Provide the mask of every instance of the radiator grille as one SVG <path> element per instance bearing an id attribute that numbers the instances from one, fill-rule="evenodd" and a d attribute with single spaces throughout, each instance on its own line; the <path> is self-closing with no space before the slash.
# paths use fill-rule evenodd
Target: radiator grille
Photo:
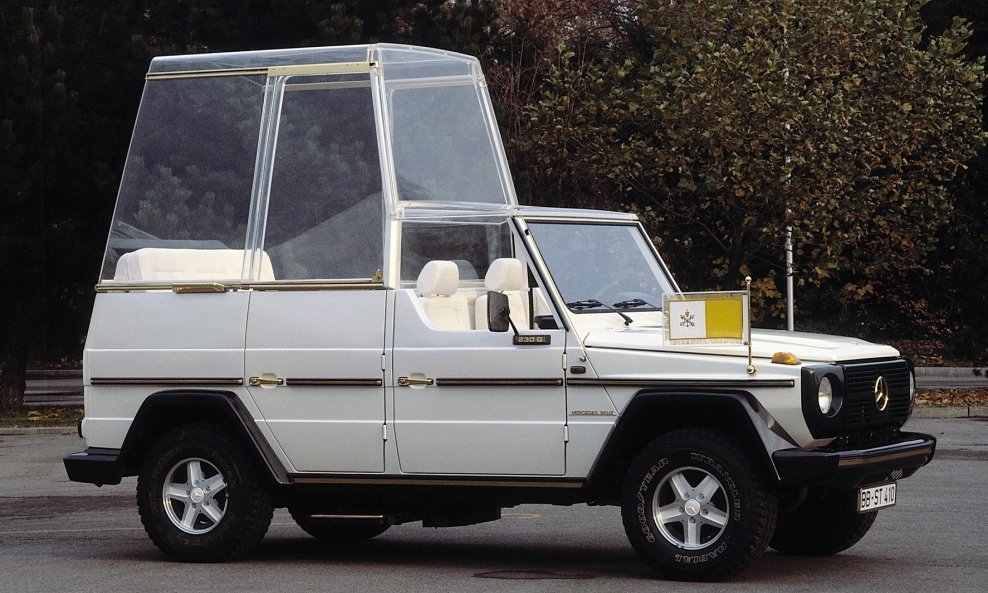
<path id="1" fill-rule="evenodd" d="M 850 433 L 863 431 L 886 426 L 900 426 L 907 420 L 909 409 L 909 369 L 906 360 L 898 360 L 890 362 L 853 364 L 843 365 L 845 373 L 846 399 L 846 430 Z M 879 410 L 876 405 L 875 385 L 879 377 L 884 377 L 889 389 L 890 400 L 885 410 Z"/>

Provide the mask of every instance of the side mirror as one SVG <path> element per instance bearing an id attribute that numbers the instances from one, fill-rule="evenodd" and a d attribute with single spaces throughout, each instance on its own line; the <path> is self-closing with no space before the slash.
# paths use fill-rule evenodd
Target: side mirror
<path id="1" fill-rule="evenodd" d="M 510 321 L 510 310 L 508 297 L 500 292 L 488 291 L 487 296 L 487 318 L 489 331 L 494 332 L 508 332 Z"/>

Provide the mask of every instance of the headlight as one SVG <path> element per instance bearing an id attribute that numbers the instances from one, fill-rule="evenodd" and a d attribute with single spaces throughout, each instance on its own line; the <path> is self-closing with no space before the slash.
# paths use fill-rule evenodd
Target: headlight
<path id="1" fill-rule="evenodd" d="M 846 418 L 844 407 L 845 397 L 845 378 L 843 366 L 838 365 L 818 365 L 814 366 L 804 366 L 801 370 L 801 408 L 804 420 L 812 436 L 816 439 L 820 439 L 839 436 L 844 429 Z"/>
<path id="2" fill-rule="evenodd" d="M 822 414 L 829 416 L 833 408 L 834 394 L 832 384 L 829 377 L 823 377 L 818 388 L 818 405 Z"/>

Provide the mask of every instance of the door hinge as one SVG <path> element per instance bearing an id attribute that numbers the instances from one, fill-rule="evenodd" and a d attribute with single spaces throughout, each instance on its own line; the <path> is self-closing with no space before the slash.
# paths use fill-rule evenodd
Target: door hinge
<path id="1" fill-rule="evenodd" d="M 388 441 L 388 433 L 387 424 L 383 424 L 385 425 L 382 425 L 382 436 L 384 441 Z"/>
<path id="2" fill-rule="evenodd" d="M 567 353 L 564 351 L 562 354 L 562 368 L 565 370 L 568 366 L 568 362 Z"/>
<path id="3" fill-rule="evenodd" d="M 567 443 L 569 442 L 569 432 L 568 425 L 564 425 L 564 442 Z"/>

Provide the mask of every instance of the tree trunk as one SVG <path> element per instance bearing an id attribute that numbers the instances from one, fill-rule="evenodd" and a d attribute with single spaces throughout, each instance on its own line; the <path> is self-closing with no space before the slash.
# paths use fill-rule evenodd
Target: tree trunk
<path id="1" fill-rule="evenodd" d="M 5 412 L 16 412 L 23 406 L 26 383 L 26 358 L 15 354 L 4 361 L 2 375 L 0 379 L 0 409 Z"/>
<path id="2" fill-rule="evenodd" d="M 0 409 L 5 412 L 18 411 L 23 405 L 26 382 L 26 369 L 28 357 L 28 339 L 29 331 L 28 312 L 31 306 L 24 301 L 31 297 L 26 292 L 10 294 L 6 302 L 0 301 L 4 313 L 7 313 L 7 319 L 0 319 L 5 326 L 5 339 L 0 345 L 0 356 L 2 356 L 2 375 L 0 375 Z"/>

